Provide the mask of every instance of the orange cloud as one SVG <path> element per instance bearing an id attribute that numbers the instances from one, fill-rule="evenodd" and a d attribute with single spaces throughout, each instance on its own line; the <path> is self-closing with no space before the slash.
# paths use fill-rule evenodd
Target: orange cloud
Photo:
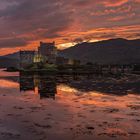
<path id="1" fill-rule="evenodd" d="M 120 6 L 128 2 L 128 0 L 105 0 L 107 1 L 103 1 L 103 4 L 107 7 L 113 7 Z"/>
<path id="2" fill-rule="evenodd" d="M 140 26 L 139 28 L 140 18 L 140 13 L 139 9 L 140 5 L 140 0 L 78 0 L 71 1 L 67 0 L 46 0 L 40 0 L 42 1 L 34 0 L 22 0 L 22 2 L 18 0 L 14 0 L 14 2 L 8 1 L 5 3 L 0 2 L 0 55 L 14 52 L 20 49 L 36 49 L 38 46 L 40 41 L 46 41 L 50 42 L 55 41 L 58 48 L 62 49 L 70 46 L 74 43 L 78 41 L 95 41 L 105 39 L 121 37 L 130 39 L 135 38 L 139 38 L 139 34 Z"/>

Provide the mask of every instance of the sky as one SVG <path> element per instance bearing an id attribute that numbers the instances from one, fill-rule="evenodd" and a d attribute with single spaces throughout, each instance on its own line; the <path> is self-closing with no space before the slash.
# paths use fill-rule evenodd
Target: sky
<path id="1" fill-rule="evenodd" d="M 4 55 L 6 54 L 15 52 L 19 50 L 35 49 L 39 46 L 39 42 L 42 41 L 51 42 L 55 41 L 56 45 L 59 49 L 63 49 L 83 41 L 89 41 L 93 42 L 113 38 L 117 38 L 136 39 L 140 38 L 140 9 L 139 11 L 140 4 L 140 0 L 0 0 L 0 55 Z"/>

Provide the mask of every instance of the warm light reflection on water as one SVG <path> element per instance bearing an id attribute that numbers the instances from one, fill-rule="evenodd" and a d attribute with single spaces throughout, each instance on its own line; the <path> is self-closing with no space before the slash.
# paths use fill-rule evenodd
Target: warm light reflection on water
<path id="1" fill-rule="evenodd" d="M 28 139 L 37 138 L 36 140 L 47 137 L 48 139 L 59 140 L 57 139 L 65 140 L 65 139 L 69 140 L 73 139 L 77 140 L 91 140 L 95 139 L 104 140 L 113 140 L 115 137 L 115 140 L 140 140 L 140 95 L 131 93 L 132 94 L 122 94 L 102 92 L 97 91 L 90 87 L 93 83 L 88 83 L 88 84 L 77 81 L 71 77 L 59 77 L 56 82 L 56 77 L 51 77 L 27 76 L 21 75 L 20 78 L 14 76 L 10 78 L 8 73 L 8 77 L 0 77 L 0 139 L 9 140 L 5 138 L 5 136 L 1 135 L 1 131 L 7 136 L 7 130 L 8 128 L 8 134 L 13 134 L 9 136 L 14 136 L 13 132 L 17 133 L 21 136 L 21 140 Z M 92 79 L 95 85 L 95 80 L 98 81 L 97 79 Z M 7 129 L 6 130 L 2 127 L 5 126 Z M 87 82 L 87 79 L 83 80 Z"/>
<path id="2" fill-rule="evenodd" d="M 61 84 L 62 85 L 58 85 L 57 88 L 59 90 L 69 93 L 74 94 L 80 92 L 74 88 L 71 87 L 67 85 Z"/>
<path id="3" fill-rule="evenodd" d="M 57 87 L 58 91 L 59 94 L 58 94 L 62 99 L 63 97 L 74 98 L 77 94 L 78 96 L 79 101 L 81 104 L 92 105 L 96 105 L 96 107 L 113 107 L 122 108 L 122 109 L 127 107 L 128 104 L 132 102 L 133 103 L 138 103 L 136 102 L 140 103 L 139 100 L 140 102 L 140 96 L 134 94 L 130 94 L 123 96 L 108 95 L 108 94 L 97 92 L 96 91 L 90 92 L 82 92 L 75 89 L 66 85 L 62 84 Z M 69 97 L 68 95 L 69 93 Z"/>
<path id="4" fill-rule="evenodd" d="M 19 72 L 11 72 L 13 73 L 9 72 L 5 72 L 4 70 L 6 69 L 0 69 L 0 77 L 5 77 L 9 76 L 7 77 L 12 76 L 19 76 Z"/>
<path id="5" fill-rule="evenodd" d="M 11 81 L 2 79 L 0 79 L 0 88 L 18 88 L 19 86 L 20 85 L 16 82 Z"/>

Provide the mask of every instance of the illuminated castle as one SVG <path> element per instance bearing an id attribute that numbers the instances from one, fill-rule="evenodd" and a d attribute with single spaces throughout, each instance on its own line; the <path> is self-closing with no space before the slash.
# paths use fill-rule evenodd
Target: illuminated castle
<path id="1" fill-rule="evenodd" d="M 38 51 L 20 51 L 20 67 L 23 68 L 24 68 L 29 65 L 35 63 L 41 63 L 39 62 L 45 63 L 54 64 L 56 63 L 57 49 L 55 46 L 55 42 L 51 43 L 48 43 L 40 42 L 40 46 L 38 47 Z"/>
<path id="2" fill-rule="evenodd" d="M 56 62 L 57 48 L 55 46 L 55 42 L 51 43 L 46 43 L 40 42 L 40 47 L 39 45 L 38 51 L 39 55 L 40 55 L 44 58 L 44 62 L 45 60 L 46 62 L 51 64 L 55 64 Z"/>

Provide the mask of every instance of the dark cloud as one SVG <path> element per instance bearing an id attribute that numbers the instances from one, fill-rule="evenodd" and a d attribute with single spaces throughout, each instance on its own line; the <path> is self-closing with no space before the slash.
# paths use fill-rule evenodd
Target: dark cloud
<path id="1" fill-rule="evenodd" d="M 28 44 L 28 42 L 26 40 L 18 38 L 11 38 L 9 39 L 4 39 L 0 40 L 0 45 L 1 47 L 0 48 L 4 48 L 15 47 L 24 46 Z"/>
<path id="2" fill-rule="evenodd" d="M 80 43 L 84 41 L 84 39 L 82 38 L 75 38 L 73 41 L 73 42 L 78 43 Z"/>
<path id="3" fill-rule="evenodd" d="M 34 41 L 43 40 L 41 39 L 55 40 L 60 43 L 69 43 L 67 42 L 79 39 L 79 38 L 83 40 L 90 36 L 91 39 L 95 37 L 91 35 L 90 31 L 95 29 L 106 28 L 111 28 L 115 27 L 139 25 L 140 21 L 140 10 L 139 12 L 140 0 L 101 0 L 103 1 L 95 0 L 0 0 L 0 40 L 4 43 L 0 44 L 0 48 L 9 46 L 9 48 L 11 43 L 11 47 L 25 45 Z M 112 33 L 110 32 L 104 35 L 104 31 L 98 33 L 101 35 L 96 34 L 96 37 L 111 37 Z M 4 38 L 8 38 L 13 41 L 7 45 L 3 45 L 9 42 Z M 16 42 L 18 40 L 15 38 L 20 38 L 22 43 Z M 116 31 L 115 36 L 120 34 L 117 29 Z M 137 34 L 136 32 L 131 36 L 136 36 Z"/>

